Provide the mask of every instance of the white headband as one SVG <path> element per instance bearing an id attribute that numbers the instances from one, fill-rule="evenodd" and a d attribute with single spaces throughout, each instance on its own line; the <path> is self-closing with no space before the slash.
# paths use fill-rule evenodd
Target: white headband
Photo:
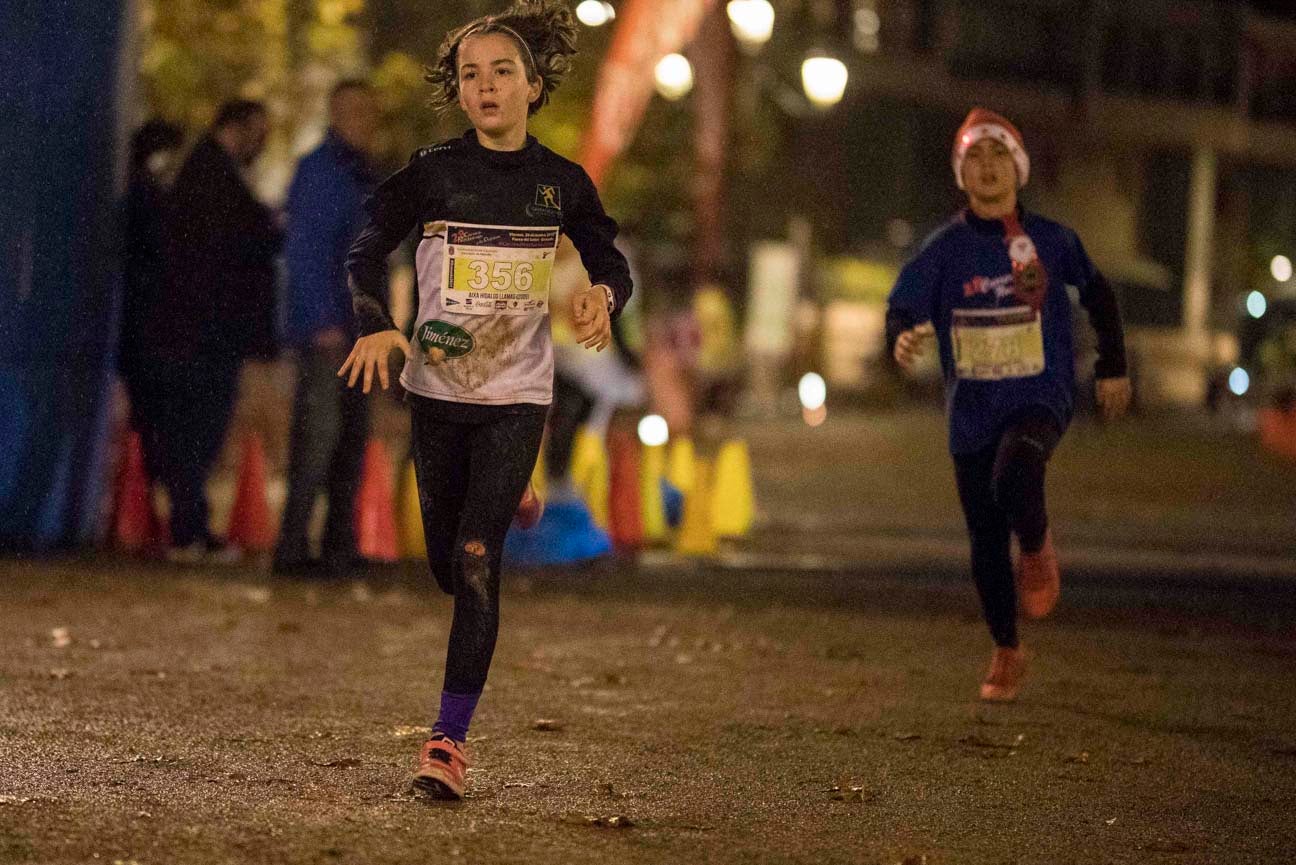
<path id="1" fill-rule="evenodd" d="M 512 28 L 492 20 L 487 20 L 472 28 L 461 36 L 459 41 L 459 45 L 470 36 L 484 30 L 485 32 L 503 31 L 509 34 L 521 44 L 526 53 L 532 70 L 538 77 L 539 71 L 530 47 L 524 38 Z"/>

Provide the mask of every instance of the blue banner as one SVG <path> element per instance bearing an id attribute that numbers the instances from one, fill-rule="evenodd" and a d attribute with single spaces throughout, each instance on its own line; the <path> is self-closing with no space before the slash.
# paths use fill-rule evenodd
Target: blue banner
<path id="1" fill-rule="evenodd" d="M 116 338 L 119 289 L 119 222 L 114 185 L 120 53 L 126 13 L 125 4 L 26 0 L 0 3 L 0 61 L 6 71 L 0 83 L 0 367 L 0 549 L 45 550 L 91 542 L 98 521 Z"/>

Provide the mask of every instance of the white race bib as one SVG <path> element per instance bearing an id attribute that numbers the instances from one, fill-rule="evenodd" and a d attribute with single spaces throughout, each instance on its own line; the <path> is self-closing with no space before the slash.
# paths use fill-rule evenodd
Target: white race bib
<path id="1" fill-rule="evenodd" d="M 954 310 L 951 332 L 952 349 L 958 378 L 974 380 L 997 380 L 1035 376 L 1045 371 L 1045 362 L 1040 314 L 1026 305 L 999 309 Z"/>
<path id="2" fill-rule="evenodd" d="M 442 287 L 442 304 L 448 311 L 466 314 L 493 314 L 520 315 L 543 314 L 547 312 L 551 278 L 560 230 L 556 227 L 494 226 L 447 222 Z"/>

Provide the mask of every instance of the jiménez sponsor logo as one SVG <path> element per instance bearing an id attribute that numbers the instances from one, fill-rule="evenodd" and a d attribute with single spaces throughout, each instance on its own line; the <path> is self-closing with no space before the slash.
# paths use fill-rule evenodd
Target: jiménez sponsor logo
<path id="1" fill-rule="evenodd" d="M 461 357 L 470 353 L 476 344 L 471 333 L 456 325 L 440 320 L 429 320 L 420 326 L 417 335 L 417 340 L 424 350 L 434 347 L 440 348 L 445 352 L 447 359 Z"/>

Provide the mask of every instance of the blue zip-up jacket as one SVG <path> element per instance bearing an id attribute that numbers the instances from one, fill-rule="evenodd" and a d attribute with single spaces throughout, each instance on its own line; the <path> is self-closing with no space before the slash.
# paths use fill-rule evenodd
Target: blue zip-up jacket
<path id="1" fill-rule="evenodd" d="M 348 248 L 365 223 L 364 202 L 376 185 L 377 178 L 363 153 L 349 146 L 331 129 L 321 144 L 300 160 L 288 194 L 286 241 L 287 288 L 286 343 L 296 347 L 308 345 L 316 335 L 330 328 L 339 328 L 354 340 L 356 331 L 345 266 Z"/>
<path id="2" fill-rule="evenodd" d="M 934 325 L 945 382 L 950 449 L 953 454 L 970 454 L 992 443 L 1015 416 L 1027 407 L 1042 406 L 1052 413 L 1063 431 L 1072 418 L 1075 386 L 1072 307 L 1067 287 L 1075 287 L 1098 336 L 1098 357 L 1094 370 L 1100 379 L 1126 375 L 1123 331 L 1114 291 L 1089 258 L 1074 230 L 1019 208 L 1019 222 L 1032 241 L 1049 278 L 1038 323 L 1042 334 L 1044 369 L 1035 375 L 986 379 L 960 378 L 956 366 L 951 333 L 957 313 L 985 316 L 995 310 L 1022 309 L 1022 302 L 1012 291 L 1012 264 L 1005 241 L 1003 221 L 980 219 L 967 209 L 932 234 L 901 272 L 888 300 L 887 343 L 889 351 L 900 332 L 928 320 Z"/>

